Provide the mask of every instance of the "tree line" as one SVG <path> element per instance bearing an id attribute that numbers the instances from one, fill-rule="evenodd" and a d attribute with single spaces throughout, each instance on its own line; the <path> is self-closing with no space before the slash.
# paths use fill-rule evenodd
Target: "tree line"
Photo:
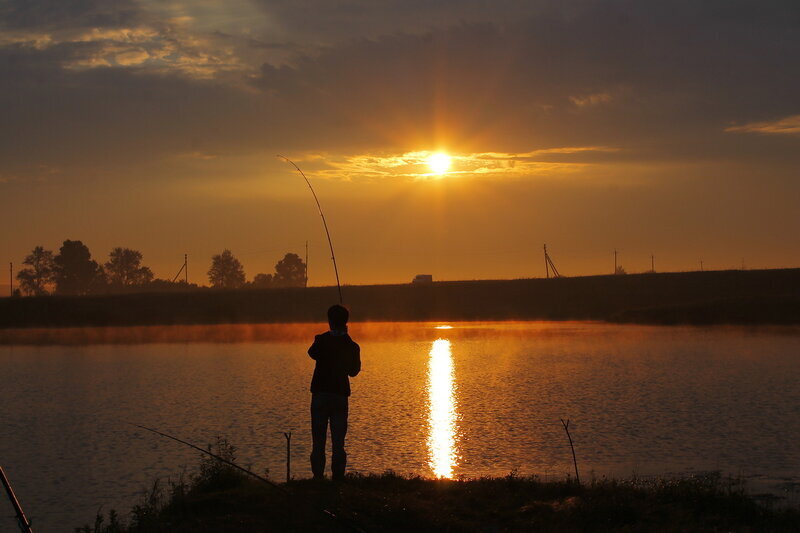
<path id="1" fill-rule="evenodd" d="M 20 286 L 14 294 L 28 296 L 105 294 L 148 291 L 169 291 L 184 288 L 201 288 L 195 284 L 188 284 L 184 281 L 157 279 L 150 268 L 142 264 L 143 256 L 141 252 L 130 248 L 116 247 L 111 250 L 105 263 L 101 264 L 94 260 L 88 247 L 79 240 L 65 240 L 57 253 L 37 245 L 22 263 L 26 266 L 15 274 Z M 275 273 L 257 273 L 251 281 L 247 281 L 242 263 L 227 248 L 219 254 L 213 255 L 207 275 L 212 288 L 227 289 L 302 287 L 307 286 L 307 273 L 306 264 L 297 254 L 287 253 L 275 266 Z"/>

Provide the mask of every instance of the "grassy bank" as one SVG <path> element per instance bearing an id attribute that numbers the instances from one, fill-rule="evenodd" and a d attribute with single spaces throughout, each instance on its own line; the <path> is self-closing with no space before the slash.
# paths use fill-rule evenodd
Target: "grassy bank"
<path id="1" fill-rule="evenodd" d="M 345 303 L 353 309 L 353 321 L 527 320 L 600 320 L 643 323 L 685 324 L 800 324 L 800 269 L 769 270 L 698 272 L 540 279 L 459 281 L 412 285 L 347 286 L 343 288 Z M 291 289 L 217 291 L 209 289 L 182 293 L 147 293 L 102 296 L 15 298 L 0 299 L 0 328 L 169 325 L 180 324 L 219 324 L 317 322 L 324 319 L 324 309 L 338 300 L 335 286 Z"/>
<path id="2" fill-rule="evenodd" d="M 656 532 L 689 531 L 718 532 L 787 532 L 800 530 L 800 510 L 766 507 L 744 493 L 741 483 L 714 474 L 675 480 L 656 479 L 596 480 L 582 486 L 570 481 L 543 481 L 535 477 L 512 476 L 466 480 L 435 480 L 392 474 L 350 476 L 343 482 L 300 480 L 281 485 L 281 491 L 210 459 L 203 459 L 199 473 L 191 479 L 162 485 L 156 483 L 123 524 L 116 516 L 99 517 L 95 524 L 75 529 L 79 533 L 223 532 L 298 531 L 363 531 L 386 532 L 431 531 Z M 233 457 L 230 447 L 227 457 Z"/>

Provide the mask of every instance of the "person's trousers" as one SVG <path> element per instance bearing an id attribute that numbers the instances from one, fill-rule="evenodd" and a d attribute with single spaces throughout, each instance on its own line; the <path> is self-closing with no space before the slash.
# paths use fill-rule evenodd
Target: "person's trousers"
<path id="1" fill-rule="evenodd" d="M 330 420 L 332 450 L 331 471 L 333 479 L 341 479 L 344 475 L 347 459 L 344 443 L 347 430 L 348 408 L 348 396 L 329 393 L 313 393 L 311 405 L 312 435 L 312 452 L 310 457 L 312 470 L 315 479 L 324 477 L 326 458 L 325 452 L 328 424 Z"/>

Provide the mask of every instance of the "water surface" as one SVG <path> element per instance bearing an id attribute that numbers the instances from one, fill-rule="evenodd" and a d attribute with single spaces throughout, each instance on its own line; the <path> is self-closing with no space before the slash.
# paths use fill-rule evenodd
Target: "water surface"
<path id="1" fill-rule="evenodd" d="M 516 322 L 512 323 L 356 324 L 350 331 L 362 348 L 363 372 L 353 380 L 348 444 L 349 470 L 368 472 L 394 471 L 447 477 L 519 473 L 561 478 L 572 471 L 572 457 L 559 418 L 569 419 L 582 476 L 683 473 L 710 469 L 750 477 L 777 490 L 779 482 L 800 481 L 800 328 L 671 328 L 583 323 Z M 0 460 L 28 513 L 43 532 L 65 530 L 91 520 L 99 506 L 127 511 L 154 478 L 175 477 L 198 462 L 196 452 L 133 427 L 127 421 L 155 427 L 203 446 L 221 434 L 238 446 L 240 462 L 281 481 L 285 477 L 285 431 L 293 430 L 293 476 L 309 477 L 308 387 L 314 362 L 304 353 L 321 325 L 286 326 L 282 325 L 48 330 L 0 333 Z M 13 531 L 13 521 L 0 518 L 0 531 Z"/>

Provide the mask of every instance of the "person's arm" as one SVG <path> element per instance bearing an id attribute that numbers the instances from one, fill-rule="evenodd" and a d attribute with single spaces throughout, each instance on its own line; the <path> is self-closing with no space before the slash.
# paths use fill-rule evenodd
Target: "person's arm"
<path id="1" fill-rule="evenodd" d="M 356 343 L 352 341 L 352 346 L 350 366 L 348 370 L 348 376 L 355 377 L 359 373 L 361 369 L 360 350 L 360 346 Z"/>
<path id="2" fill-rule="evenodd" d="M 317 335 L 312 345 L 308 350 L 309 356 L 316 361 L 321 353 L 321 344 L 320 339 L 321 335 Z"/>

